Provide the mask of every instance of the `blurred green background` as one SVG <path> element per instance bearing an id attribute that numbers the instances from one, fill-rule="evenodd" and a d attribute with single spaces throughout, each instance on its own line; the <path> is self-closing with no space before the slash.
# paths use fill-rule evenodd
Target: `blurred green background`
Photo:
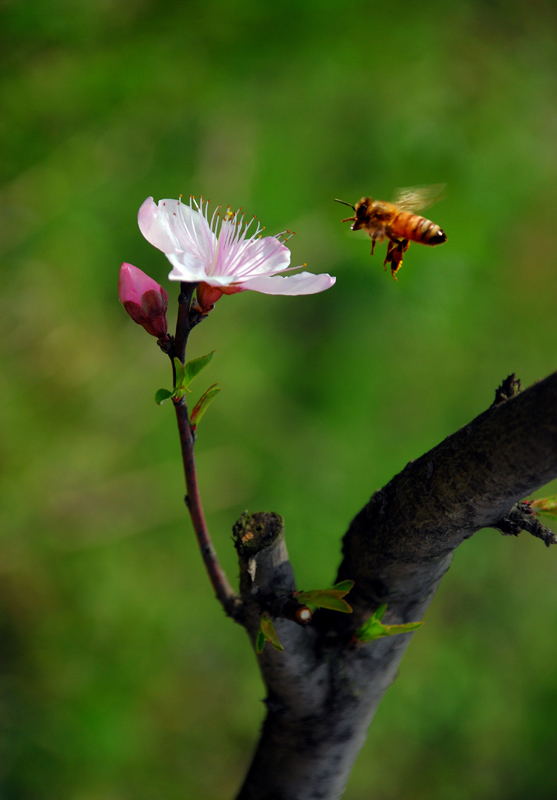
<path id="1" fill-rule="evenodd" d="M 293 262 L 338 276 L 333 290 L 310 298 L 278 298 L 248 292 L 224 299 L 191 337 L 190 356 L 217 350 L 196 391 L 218 380 L 224 389 L 202 422 L 197 450 L 202 493 L 216 546 L 231 580 L 237 573 L 230 528 L 243 510 L 275 510 L 286 518 L 289 550 L 302 589 L 330 584 L 340 559 L 340 539 L 350 520 L 370 496 L 405 465 L 488 407 L 501 380 L 514 371 L 527 385 L 555 370 L 557 123 L 557 6 L 553 1 L 361 2 L 290 0 L 280 3 L 129 0 L 5 0 L 1 5 L 1 206 L 2 298 L 0 579 L 2 744 L 0 778 L 2 800 L 225 800 L 233 797 L 245 773 L 263 715 L 263 689 L 246 635 L 223 616 L 205 577 L 183 504 L 183 479 L 172 409 L 153 404 L 154 391 L 170 382 L 169 365 L 152 340 L 126 316 L 115 295 L 119 264 L 129 260 L 164 284 L 170 264 L 137 230 L 136 213 L 144 198 L 195 194 L 257 214 L 270 233 L 294 228 Z M 376 717 L 345 794 L 346 800 L 439 800 L 555 798 L 557 783 L 551 752 L 557 707 L 557 569 L 554 552 L 524 535 L 515 541 L 486 530 L 462 546 Z M 350 232 L 334 196 L 354 203 L 365 193 L 389 200 L 396 186 L 447 182 L 446 199 L 428 213 L 449 235 L 443 248 L 411 247 L 396 284 L 382 268 L 384 245 L 371 260 L 366 236 Z"/>

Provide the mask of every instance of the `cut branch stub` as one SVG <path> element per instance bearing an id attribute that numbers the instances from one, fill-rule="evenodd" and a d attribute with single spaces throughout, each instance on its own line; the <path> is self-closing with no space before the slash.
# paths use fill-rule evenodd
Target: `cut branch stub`
<path id="1" fill-rule="evenodd" d="M 284 522 L 280 515 L 270 512 L 258 512 L 250 515 L 246 510 L 233 527 L 233 540 L 240 560 L 240 591 L 243 599 L 248 601 L 256 591 L 264 594 L 277 593 L 288 593 L 294 591 L 295 587 L 293 572 L 289 561 L 284 538 Z"/>
<path id="2" fill-rule="evenodd" d="M 304 676 L 307 672 L 309 664 L 314 664 L 312 626 L 305 626 L 303 619 L 293 619 L 293 603 L 300 609 L 305 607 L 291 599 L 296 588 L 294 574 L 289 559 L 285 541 L 283 518 L 273 512 L 259 512 L 252 514 L 244 512 L 233 528 L 233 540 L 239 556 L 240 572 L 240 596 L 243 613 L 241 620 L 254 646 L 260 629 L 262 612 L 266 612 L 273 616 L 281 611 L 273 620 L 279 640 L 284 648 L 284 653 L 267 646 L 257 657 L 270 696 L 292 699 L 294 705 L 298 704 L 306 689 Z"/>
<path id="3" fill-rule="evenodd" d="M 282 516 L 273 512 L 257 512 L 250 515 L 246 510 L 233 526 L 233 538 L 236 549 L 241 557 L 250 556 L 269 546 L 279 538 L 284 536 L 284 522 Z"/>
<path id="4" fill-rule="evenodd" d="M 308 607 L 294 599 L 295 584 L 293 572 L 289 560 L 284 537 L 284 523 L 281 516 L 272 512 L 258 512 L 250 515 L 246 510 L 233 527 L 233 540 L 239 556 L 240 566 L 240 591 L 242 603 L 247 615 L 243 620 L 251 635 L 253 631 L 251 623 L 255 622 L 255 614 L 268 613 L 274 618 L 278 617 L 290 620 L 302 626 L 308 625 L 312 618 L 312 613 Z"/>
<path id="5" fill-rule="evenodd" d="M 246 510 L 233 527 L 233 540 L 239 557 L 240 573 L 240 594 L 244 612 L 244 624 L 253 640 L 259 628 L 261 611 L 270 610 L 272 615 L 277 609 L 268 609 L 269 602 L 278 596 L 290 595 L 296 589 L 293 571 L 289 559 L 284 538 L 284 523 L 281 516 L 272 512 L 257 512 L 250 515 Z"/>
<path id="6" fill-rule="evenodd" d="M 509 511 L 510 512 L 491 526 L 505 535 L 512 535 L 517 536 L 524 531 L 543 540 L 547 547 L 557 543 L 557 537 L 554 531 L 548 528 L 538 521 L 528 502 L 519 502 Z"/>

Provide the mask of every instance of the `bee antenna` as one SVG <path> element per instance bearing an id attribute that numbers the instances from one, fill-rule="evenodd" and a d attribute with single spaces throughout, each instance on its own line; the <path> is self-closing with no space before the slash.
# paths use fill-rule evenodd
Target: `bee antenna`
<path id="1" fill-rule="evenodd" d="M 334 201 L 346 205 L 351 208 L 355 211 L 355 206 L 339 199 L 335 198 Z"/>

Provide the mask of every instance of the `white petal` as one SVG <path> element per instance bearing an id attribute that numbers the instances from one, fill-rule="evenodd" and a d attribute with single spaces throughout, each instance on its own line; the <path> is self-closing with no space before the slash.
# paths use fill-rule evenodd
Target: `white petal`
<path id="1" fill-rule="evenodd" d="M 138 214 L 138 222 L 141 232 L 148 241 L 167 255 L 174 254 L 178 257 L 185 253 L 207 266 L 213 262 L 217 239 L 204 216 L 194 209 L 178 200 L 170 199 L 162 199 L 157 206 L 151 196 L 142 205 Z M 188 270 L 189 259 L 185 259 L 184 265 Z"/>
<path id="2" fill-rule="evenodd" d="M 238 284 L 238 278 L 233 275 L 209 275 L 202 280 L 212 286 L 219 287 L 234 285 Z"/>
<path id="3" fill-rule="evenodd" d="M 332 277 L 328 274 L 320 274 L 316 275 L 308 272 L 303 272 L 292 276 L 263 276 L 254 278 L 246 281 L 242 281 L 240 285 L 243 290 L 253 290 L 261 293 L 275 295 L 308 295 L 324 291 L 334 285 L 336 278 Z"/>
<path id="4" fill-rule="evenodd" d="M 173 268 L 169 275 L 169 280 L 192 283 L 207 280 L 206 272 L 203 264 L 196 258 L 184 252 L 178 253 L 168 253 L 166 255 Z"/>
<path id="5" fill-rule="evenodd" d="M 141 232 L 148 241 L 164 253 L 174 252 L 178 247 L 177 239 L 170 228 L 165 213 L 161 214 L 159 208 L 152 197 L 148 197 L 141 206 L 138 213 L 138 224 Z"/>

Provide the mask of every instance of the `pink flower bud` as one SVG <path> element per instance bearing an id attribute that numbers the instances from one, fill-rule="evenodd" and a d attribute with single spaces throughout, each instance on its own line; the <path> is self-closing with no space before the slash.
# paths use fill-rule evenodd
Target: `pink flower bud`
<path id="1" fill-rule="evenodd" d="M 164 288 L 139 269 L 132 265 L 124 262 L 121 266 L 119 275 L 118 288 L 119 298 L 128 314 L 136 323 L 142 325 L 148 333 L 160 339 L 167 339 L 167 328 L 166 313 L 168 302 L 168 295 Z"/>

